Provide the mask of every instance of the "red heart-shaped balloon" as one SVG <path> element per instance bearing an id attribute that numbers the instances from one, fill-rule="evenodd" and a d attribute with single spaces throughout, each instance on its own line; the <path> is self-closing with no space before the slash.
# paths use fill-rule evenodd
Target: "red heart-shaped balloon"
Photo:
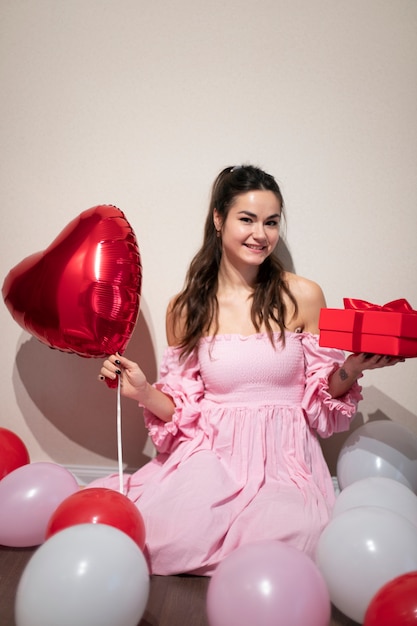
<path id="1" fill-rule="evenodd" d="M 121 210 L 111 205 L 99 205 L 83 212 L 67 226 L 46 250 L 29 256 L 11 270 L 4 281 L 2 292 L 5 303 L 15 320 L 26 330 L 48 346 L 87 357 L 101 357 L 118 351 L 123 352 L 132 334 L 139 312 L 142 273 L 140 255 L 135 235 Z"/>

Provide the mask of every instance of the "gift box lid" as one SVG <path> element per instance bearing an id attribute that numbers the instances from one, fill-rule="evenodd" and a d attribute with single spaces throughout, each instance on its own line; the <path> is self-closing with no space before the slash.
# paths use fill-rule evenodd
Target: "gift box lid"
<path id="1" fill-rule="evenodd" d="M 334 330 L 359 334 L 368 334 L 387 335 L 400 337 L 417 338 L 417 311 L 414 311 L 405 299 L 397 300 L 381 306 L 372 304 L 365 301 L 344 298 L 345 309 L 335 309 L 323 308 L 320 313 L 319 330 Z"/>

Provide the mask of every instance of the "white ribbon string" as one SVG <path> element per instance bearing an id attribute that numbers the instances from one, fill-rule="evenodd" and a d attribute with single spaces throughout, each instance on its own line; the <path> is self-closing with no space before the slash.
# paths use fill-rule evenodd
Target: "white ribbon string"
<path id="1" fill-rule="evenodd" d="M 123 475 L 122 440 L 121 415 L 121 376 L 118 376 L 117 397 L 117 451 L 118 457 L 119 479 L 119 490 L 122 495 L 124 493 L 123 480 Z"/>

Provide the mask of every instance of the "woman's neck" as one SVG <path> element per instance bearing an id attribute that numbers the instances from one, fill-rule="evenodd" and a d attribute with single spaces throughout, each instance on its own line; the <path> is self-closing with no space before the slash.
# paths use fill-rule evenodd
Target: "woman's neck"
<path id="1" fill-rule="evenodd" d="M 228 263 L 221 263 L 218 274 L 218 293 L 239 293 L 248 297 L 252 296 L 258 273 L 258 267 L 246 267 L 242 270 Z"/>

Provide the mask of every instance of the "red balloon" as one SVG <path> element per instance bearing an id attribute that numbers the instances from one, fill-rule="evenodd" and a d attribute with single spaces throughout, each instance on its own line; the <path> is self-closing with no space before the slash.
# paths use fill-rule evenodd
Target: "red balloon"
<path id="1" fill-rule="evenodd" d="M 13 317 L 23 328 L 48 346 L 87 357 L 101 357 L 118 351 L 123 352 L 131 336 L 138 317 L 142 276 L 140 254 L 134 232 L 120 209 L 110 205 L 99 205 L 83 212 L 67 226 L 46 250 L 29 256 L 11 270 L 4 281 L 2 292 L 5 303 Z"/>
<path id="2" fill-rule="evenodd" d="M 366 612 L 364 622 L 364 626 L 417 626 L 417 571 L 413 571 L 402 575 L 386 583 L 376 594 L 371 601 Z"/>
<path id="3" fill-rule="evenodd" d="M 13 432 L 5 428 L 0 427 L 0 480 L 16 469 L 24 465 L 29 464 L 30 460 L 28 451 L 22 440 Z"/>
<path id="4" fill-rule="evenodd" d="M 69 496 L 59 505 L 49 520 L 46 532 L 46 539 L 61 530 L 70 526 L 87 523 L 97 523 L 110 525 L 124 532 L 134 540 L 142 551 L 145 547 L 145 526 L 142 516 L 134 503 L 121 493 L 107 488 L 92 488 L 84 489 Z"/>

